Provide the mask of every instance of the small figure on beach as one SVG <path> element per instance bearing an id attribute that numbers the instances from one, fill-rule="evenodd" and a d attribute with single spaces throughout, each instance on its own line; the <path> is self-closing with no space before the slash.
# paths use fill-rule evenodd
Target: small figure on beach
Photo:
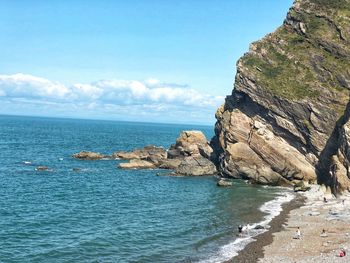
<path id="1" fill-rule="evenodd" d="M 323 229 L 321 234 L 320 237 L 328 237 L 327 233 L 326 233 L 325 229 Z"/>
<path id="2" fill-rule="evenodd" d="M 244 232 L 247 230 L 247 226 L 243 225 L 239 225 L 238 228 L 238 234 L 240 237 L 243 236 Z"/>
<path id="3" fill-rule="evenodd" d="M 325 196 L 323 199 L 324 203 L 327 203 L 328 202 Z"/>
<path id="4" fill-rule="evenodd" d="M 345 205 L 345 199 L 342 200 L 342 205 Z"/>
<path id="5" fill-rule="evenodd" d="M 244 226 L 240 225 L 238 227 L 238 235 L 241 236 L 242 236 L 243 231 L 243 227 Z"/>
<path id="6" fill-rule="evenodd" d="M 300 227 L 298 227 L 294 236 L 293 239 L 301 239 L 301 234 Z"/>
<path id="7" fill-rule="evenodd" d="M 346 256 L 346 252 L 345 249 L 341 249 L 339 253 L 339 257 L 345 257 Z"/>

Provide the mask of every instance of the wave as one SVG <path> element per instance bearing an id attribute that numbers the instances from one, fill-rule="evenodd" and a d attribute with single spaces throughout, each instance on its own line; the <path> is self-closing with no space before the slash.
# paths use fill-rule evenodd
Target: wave
<path id="1" fill-rule="evenodd" d="M 258 209 L 266 214 L 260 222 L 246 225 L 245 235 L 237 238 L 232 242 L 221 247 L 219 249 L 214 255 L 207 259 L 199 261 L 202 263 L 216 263 L 225 261 L 229 260 L 238 255 L 238 252 L 242 250 L 250 243 L 255 240 L 254 237 L 265 232 L 270 228 L 269 224 L 272 220 L 274 218 L 280 214 L 282 210 L 282 205 L 289 202 L 293 200 L 295 196 L 293 192 L 285 189 L 284 192 L 280 193 L 276 198 L 263 204 L 263 205 Z M 264 227 L 260 229 L 255 229 L 259 226 Z"/>

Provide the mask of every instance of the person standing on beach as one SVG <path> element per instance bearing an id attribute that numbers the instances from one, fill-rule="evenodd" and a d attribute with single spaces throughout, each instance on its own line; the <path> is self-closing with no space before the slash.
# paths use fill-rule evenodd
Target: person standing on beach
<path id="1" fill-rule="evenodd" d="M 298 227 L 297 230 L 297 238 L 300 239 L 301 238 L 301 234 L 300 227 Z"/>
<path id="2" fill-rule="evenodd" d="M 298 227 L 295 235 L 293 238 L 294 239 L 301 239 L 301 234 L 300 227 Z"/>

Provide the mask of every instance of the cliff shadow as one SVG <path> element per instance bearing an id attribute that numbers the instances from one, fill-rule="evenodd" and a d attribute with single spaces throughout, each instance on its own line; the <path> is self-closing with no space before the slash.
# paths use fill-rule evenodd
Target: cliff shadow
<path id="1" fill-rule="evenodd" d="M 340 146 L 339 138 L 341 130 L 344 124 L 349 120 L 350 116 L 350 100 L 345 109 L 344 113 L 338 120 L 325 146 L 320 155 L 319 160 L 315 167 L 316 171 L 318 184 L 324 184 L 333 188 L 335 182 L 332 180 L 331 171 L 332 162 L 331 160 L 332 156 L 336 154 Z"/>

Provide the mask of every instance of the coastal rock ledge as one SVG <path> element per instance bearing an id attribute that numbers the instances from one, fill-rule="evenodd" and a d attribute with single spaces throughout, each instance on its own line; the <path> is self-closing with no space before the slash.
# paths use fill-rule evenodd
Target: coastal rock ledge
<path id="1" fill-rule="evenodd" d="M 350 73 L 350 2 L 346 0 L 331 1 L 323 0 L 296 0 L 282 26 L 261 40 L 251 44 L 250 49 L 237 63 L 237 72 L 232 94 L 226 98 L 225 102 L 216 112 L 215 137 L 211 140 L 217 157 L 216 161 L 222 176 L 249 179 L 256 183 L 278 185 L 295 185 L 301 182 L 320 183 L 330 187 L 334 193 L 350 189 L 350 109 L 349 105 Z"/>
<path id="2" fill-rule="evenodd" d="M 168 175 L 200 176 L 217 174 L 217 169 L 214 163 L 215 155 L 212 148 L 204 135 L 201 131 L 183 131 L 173 145 L 167 150 L 164 148 L 151 145 L 128 152 L 123 151 L 115 152 L 111 155 L 106 155 L 98 153 L 84 151 L 74 154 L 73 158 L 85 160 L 99 160 L 103 159 L 120 160 L 126 160 L 129 162 L 123 162 L 118 164 L 118 167 L 122 169 L 153 169 L 158 168 L 175 170 Z"/>
<path id="3" fill-rule="evenodd" d="M 129 162 L 119 164 L 119 168 L 126 169 L 149 169 L 153 168 L 170 169 L 174 170 L 174 172 L 168 175 L 176 175 L 197 176 L 217 174 L 217 170 L 215 165 L 210 159 L 213 153 L 213 150 L 203 133 L 199 131 L 183 131 L 180 135 L 175 144 L 174 144 L 167 150 L 161 147 L 151 146 L 147 146 L 142 149 L 137 149 L 130 152 L 116 152 L 111 156 L 121 159 L 129 160 Z"/>

